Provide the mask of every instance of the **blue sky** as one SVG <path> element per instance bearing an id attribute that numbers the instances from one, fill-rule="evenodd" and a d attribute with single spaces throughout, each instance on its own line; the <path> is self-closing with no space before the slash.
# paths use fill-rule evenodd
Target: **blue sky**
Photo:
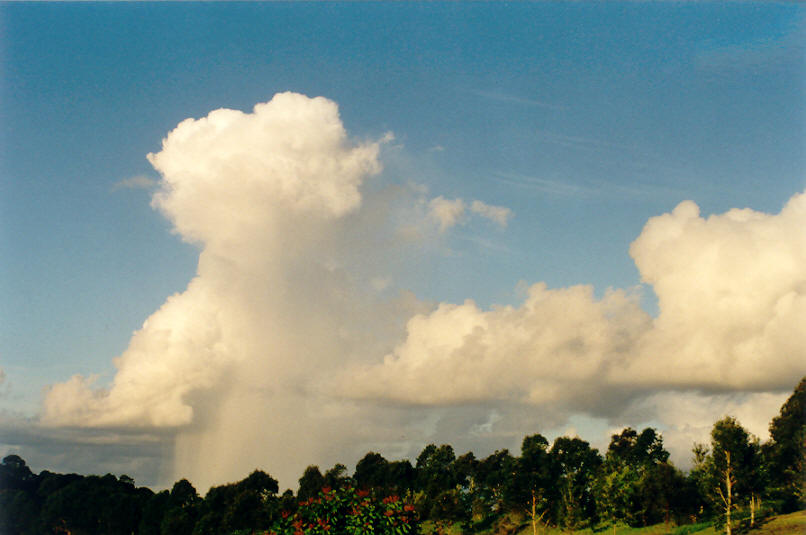
<path id="1" fill-rule="evenodd" d="M 505 229 L 476 218 L 418 251 L 401 255 L 395 268 L 393 290 L 410 290 L 423 302 L 461 303 L 469 297 L 485 310 L 494 304 L 518 305 L 524 298 L 523 287 L 544 280 L 550 289 L 591 283 L 600 298 L 608 287 L 631 289 L 642 281 L 628 250 L 650 217 L 669 212 L 683 200 L 694 200 L 704 216 L 746 207 L 773 215 L 806 186 L 806 70 L 803 7 L 794 3 L 475 3 L 1 4 L 2 64 L 0 194 L 0 366 L 6 375 L 0 406 L 26 416 L 38 415 L 42 389 L 77 374 L 99 374 L 104 385 L 116 375 L 112 359 L 125 351 L 132 333 L 172 294 L 183 291 L 196 271 L 200 246 L 184 243 L 149 202 L 152 190 L 120 186 L 131 177 L 161 178 L 145 158 L 179 122 L 223 107 L 246 111 L 284 90 L 336 101 L 348 136 L 358 142 L 377 139 L 391 130 L 396 140 L 380 149 L 384 172 L 365 184 L 366 190 L 416 183 L 428 189 L 426 197 L 462 198 L 508 208 L 514 214 Z M 644 287 L 643 308 L 658 313 L 651 287 Z"/>

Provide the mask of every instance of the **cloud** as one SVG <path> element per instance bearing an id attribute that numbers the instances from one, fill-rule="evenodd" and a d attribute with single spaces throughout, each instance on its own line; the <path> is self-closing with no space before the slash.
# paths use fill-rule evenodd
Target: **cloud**
<path id="1" fill-rule="evenodd" d="M 638 296 L 611 289 L 601 300 L 594 297 L 592 288 L 583 286 L 551 290 L 541 283 L 532 286 L 524 303 L 518 307 L 496 307 L 483 311 L 470 300 L 460 305 L 442 303 L 430 314 L 417 316 L 408 322 L 406 339 L 380 363 L 350 374 L 353 395 L 425 404 L 447 404 L 473 401 L 514 399 L 539 405 L 561 403 L 594 412 L 602 410 L 596 398 L 613 398 L 628 392 L 663 388 L 720 391 L 733 390 L 782 391 L 806 371 L 806 333 L 799 327 L 806 318 L 806 246 L 806 195 L 798 194 L 776 216 L 743 209 L 702 219 L 695 203 L 684 201 L 671 213 L 650 219 L 630 250 L 644 281 L 652 285 L 658 297 L 660 313 L 653 320 L 638 306 Z M 615 411 L 619 405 L 612 402 L 606 410 Z M 443 377 L 452 377 L 450 384 L 444 384 Z"/>
<path id="2" fill-rule="evenodd" d="M 554 180 L 530 176 L 514 173 L 502 173 L 497 173 L 497 180 L 506 184 L 537 191 L 553 195 L 567 197 L 577 196 L 584 197 L 588 197 L 601 194 L 601 189 L 572 183 L 568 181 Z"/>
<path id="3" fill-rule="evenodd" d="M 311 370 L 325 371 L 339 365 L 337 355 L 362 354 L 359 348 L 368 338 L 363 329 L 384 333 L 396 312 L 369 311 L 344 264 L 349 261 L 334 247 L 344 233 L 340 227 L 362 203 L 360 184 L 380 171 L 379 142 L 354 142 L 347 137 L 334 102 L 285 92 L 247 112 L 224 109 L 214 111 L 204 118 L 183 120 L 163 141 L 162 150 L 147 157 L 163 178 L 151 204 L 169 219 L 182 239 L 201 247 L 197 273 L 184 292 L 172 296 L 134 333 L 126 350 L 114 361 L 118 371 L 110 385 L 98 385 L 96 378 L 78 376 L 51 386 L 44 400 L 41 421 L 47 426 L 116 427 L 175 430 L 178 450 L 176 470 L 204 484 L 228 480 L 239 466 L 226 463 L 212 468 L 208 460 L 240 441 L 243 462 L 254 468 L 256 458 L 275 453 L 276 462 L 289 466 L 281 475 L 290 478 L 307 456 L 315 457 L 315 419 L 304 418 L 312 402 L 303 395 Z M 209 454 L 206 461 L 192 455 Z"/>
<path id="4" fill-rule="evenodd" d="M 99 474 L 111 473 L 117 475 L 126 474 L 135 478 L 137 485 L 145 485 L 154 488 L 170 486 L 170 482 L 161 480 L 161 471 L 170 463 L 172 438 L 170 434 L 151 431 L 145 432 L 122 429 L 92 429 L 69 427 L 44 427 L 34 420 L 0 410 L 0 458 L 10 454 L 21 455 L 35 474 L 43 470 L 61 473 Z"/>
<path id="5" fill-rule="evenodd" d="M 541 422 L 544 429 L 581 413 L 622 425 L 660 426 L 677 463 L 688 467 L 692 442 L 707 440 L 713 421 L 727 414 L 736 416 L 754 433 L 765 439 L 767 426 L 799 378 L 806 373 L 806 336 L 801 327 L 806 317 L 806 193 L 793 196 L 779 214 L 766 214 L 743 208 L 703 218 L 694 202 L 684 201 L 670 213 L 650 219 L 630 249 L 643 280 L 653 288 L 659 298 L 659 315 L 653 319 L 640 308 L 638 294 L 612 289 L 598 299 L 590 286 L 550 289 L 541 283 L 531 286 L 522 305 L 482 309 L 470 300 L 460 304 L 441 303 L 431 312 L 409 319 L 405 338 L 380 362 L 347 371 L 348 376 L 335 379 L 344 395 L 362 399 L 393 402 L 411 406 L 443 407 L 507 405 L 507 420 L 515 406 L 528 406 L 541 415 L 552 414 L 553 423 Z"/>
<path id="6" fill-rule="evenodd" d="M 376 291 L 380 292 L 388 288 L 392 282 L 390 277 L 375 277 L 370 280 L 370 284 L 372 288 Z"/>
<path id="7" fill-rule="evenodd" d="M 152 190 L 160 183 L 156 180 L 144 175 L 138 175 L 136 176 L 120 180 L 114 183 L 112 189 L 114 191 L 121 189 L 137 189 Z"/>
<path id="8" fill-rule="evenodd" d="M 633 290 L 611 289 L 599 295 L 588 285 L 549 289 L 544 283 L 531 284 L 522 304 L 484 309 L 472 301 L 428 304 L 405 292 L 393 296 L 387 285 L 425 253 L 407 254 L 428 240 L 414 232 L 402 242 L 403 224 L 413 219 L 433 236 L 479 216 L 505 227 L 512 215 L 508 208 L 440 196 L 429 200 L 426 192 L 413 186 L 362 187 L 381 170 L 380 141 L 349 139 L 333 101 L 285 92 L 247 112 L 223 109 L 181 123 L 164 138 L 161 150 L 147 157 L 162 177 L 151 204 L 172 223 L 174 231 L 200 249 L 197 272 L 184 291 L 169 297 L 144 323 L 115 362 L 117 371 L 110 384 L 80 374 L 48 388 L 37 429 L 44 435 L 82 429 L 93 437 L 157 435 L 156 443 L 175 448 L 162 483 L 188 476 L 199 488 L 243 477 L 258 466 L 292 486 L 306 465 L 354 461 L 371 448 L 391 457 L 412 456 L 427 442 L 450 442 L 480 455 L 502 447 L 516 448 L 523 435 L 545 429 L 584 428 L 573 417 L 582 413 L 599 420 L 660 422 L 683 443 L 689 435 L 681 422 L 683 408 L 699 402 L 707 407 L 696 419 L 706 425 L 733 407 L 758 425 L 806 371 L 806 339 L 801 327 L 806 316 L 806 194 L 795 195 L 778 215 L 743 209 L 702 218 L 695 204 L 687 200 L 670 213 L 650 219 L 629 250 L 642 277 L 658 296 L 660 314 L 653 318 L 639 307 L 640 295 Z"/>
<path id="9" fill-rule="evenodd" d="M 637 349 L 638 356 L 616 373 L 627 381 L 639 381 L 654 386 L 694 387 L 714 391 L 739 389 L 762 390 L 781 390 L 791 388 L 792 378 L 802 376 L 806 367 L 806 333 L 801 327 L 806 317 L 806 255 L 806 193 L 793 196 L 779 214 L 771 215 L 747 209 L 735 209 L 703 219 L 693 201 L 682 202 L 670 213 L 650 219 L 629 250 L 644 281 L 652 286 L 658 298 L 659 315 Z"/>
<path id="10" fill-rule="evenodd" d="M 497 224 L 501 227 L 506 227 L 513 214 L 509 208 L 498 206 L 489 205 L 479 200 L 474 200 L 471 204 L 470 208 L 472 212 L 481 216 Z"/>
<path id="11" fill-rule="evenodd" d="M 723 394 L 706 394 L 699 392 L 662 391 L 635 400 L 614 423 L 619 423 L 618 430 L 628 425 L 637 426 L 640 422 L 647 426 L 662 419 L 664 444 L 680 467 L 686 469 L 690 468 L 692 457 L 692 446 L 696 443 L 710 443 L 710 432 L 715 421 L 724 416 L 734 416 L 751 433 L 763 441 L 769 439 L 768 427 L 772 415 L 776 415 L 785 401 L 791 394 L 791 390 L 783 393 L 754 393 L 742 392 Z"/>
<path id="12" fill-rule="evenodd" d="M 594 391 L 613 363 L 627 358 L 639 335 L 651 323 L 648 315 L 640 309 L 637 296 L 620 291 L 610 291 L 600 300 L 594 299 L 592 286 L 580 286 L 552 290 L 541 283 L 532 286 L 524 303 L 519 307 L 494 307 L 486 312 L 471 301 L 458 305 L 444 303 L 431 313 L 415 316 L 408 322 L 406 339 L 380 364 L 358 371 L 350 370 L 349 388 L 352 394 L 376 399 L 385 398 L 411 404 L 457 404 L 490 400 L 519 402 L 541 405 L 571 404 L 577 409 L 594 410 L 599 402 L 587 392 Z"/>
<path id="13" fill-rule="evenodd" d="M 429 201 L 429 216 L 439 224 L 440 233 L 457 225 L 465 224 L 468 210 L 473 214 L 478 215 L 495 223 L 501 227 L 506 227 L 509 219 L 513 216 L 511 209 L 505 207 L 490 205 L 478 200 L 472 201 L 469 205 L 462 199 L 449 199 L 439 196 Z"/>
<path id="14" fill-rule="evenodd" d="M 477 90 L 470 93 L 483 98 L 497 102 L 522 105 L 531 107 L 535 107 L 558 111 L 567 110 L 568 106 L 552 103 L 530 98 L 526 98 L 490 91 L 479 91 Z"/>
<path id="15" fill-rule="evenodd" d="M 799 15 L 791 20 L 789 25 L 779 37 L 773 39 L 751 40 L 743 43 L 719 46 L 708 43 L 694 54 L 693 61 L 696 68 L 720 73 L 729 72 L 746 72 L 759 73 L 777 68 L 779 64 L 786 62 L 796 62 L 801 65 L 804 52 L 804 37 L 806 37 L 806 17 Z"/>
<path id="16" fill-rule="evenodd" d="M 460 223 L 465 214 L 466 208 L 465 202 L 461 199 L 446 199 L 441 196 L 438 196 L 430 201 L 429 206 L 429 215 L 439 223 L 440 231 L 444 231 Z"/>

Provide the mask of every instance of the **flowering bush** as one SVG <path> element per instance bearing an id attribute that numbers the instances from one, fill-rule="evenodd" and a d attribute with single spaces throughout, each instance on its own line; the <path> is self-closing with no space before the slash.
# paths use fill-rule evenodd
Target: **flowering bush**
<path id="1" fill-rule="evenodd" d="M 301 502 L 295 513 L 283 512 L 280 519 L 269 529 L 269 535 L 360 535 L 370 533 L 380 535 L 402 535 L 418 533 L 418 522 L 414 507 L 409 504 L 405 504 L 396 496 L 390 496 L 378 501 L 367 492 L 347 487 L 335 490 L 327 487 L 321 490 L 316 497 Z"/>

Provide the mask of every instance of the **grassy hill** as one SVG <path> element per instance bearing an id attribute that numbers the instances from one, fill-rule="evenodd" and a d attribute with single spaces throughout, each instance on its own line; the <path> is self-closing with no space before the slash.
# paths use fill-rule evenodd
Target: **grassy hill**
<path id="1" fill-rule="evenodd" d="M 745 525 L 734 525 L 734 535 L 806 535 L 806 511 L 799 511 L 794 513 L 769 517 L 758 521 L 755 527 L 751 529 Z M 615 535 L 723 535 L 724 530 L 715 530 L 710 522 L 701 523 L 678 526 L 661 524 L 640 528 L 632 528 L 628 526 L 617 526 Z M 532 535 L 532 527 L 519 519 L 506 519 L 485 530 L 475 532 L 474 535 Z M 596 530 L 586 529 L 573 532 L 573 535 L 613 535 L 612 527 L 604 527 Z M 538 527 L 538 535 L 569 535 L 569 532 L 556 528 L 548 528 L 544 527 Z M 427 535 L 439 533 L 433 523 L 427 522 L 422 525 L 421 533 Z M 458 524 L 443 530 L 443 535 L 462 535 L 461 529 Z"/>

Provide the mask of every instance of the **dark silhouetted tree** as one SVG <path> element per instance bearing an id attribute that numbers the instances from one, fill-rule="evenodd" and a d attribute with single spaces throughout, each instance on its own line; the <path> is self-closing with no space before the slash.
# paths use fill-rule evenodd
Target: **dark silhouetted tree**
<path id="1" fill-rule="evenodd" d="M 767 464 L 767 472 L 771 497 L 781 503 L 781 509 L 785 512 L 806 508 L 806 377 L 804 377 L 796 387 L 793 393 L 782 406 L 779 414 L 771 422 L 769 428 L 771 440 L 762 450 Z"/>
<path id="2" fill-rule="evenodd" d="M 310 465 L 305 470 L 299 481 L 299 488 L 297 494 L 298 500 L 306 500 L 317 495 L 324 485 L 324 477 L 321 473 L 319 467 L 314 465 Z"/>

